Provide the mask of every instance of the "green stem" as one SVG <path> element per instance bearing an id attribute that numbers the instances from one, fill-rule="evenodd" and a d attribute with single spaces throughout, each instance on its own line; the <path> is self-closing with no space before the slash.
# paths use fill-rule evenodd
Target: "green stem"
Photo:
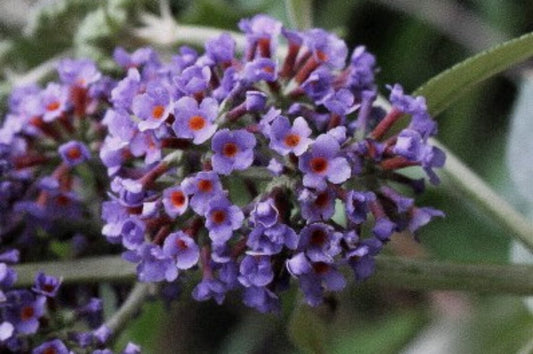
<path id="1" fill-rule="evenodd" d="M 502 265 L 480 264 L 459 264 L 385 256 L 378 256 L 376 273 L 369 281 L 375 284 L 390 286 L 429 290 L 434 289 L 461 290 L 476 292 L 505 293 L 523 295 L 533 295 L 533 265 Z M 130 281 L 135 279 L 135 267 L 118 256 L 108 256 L 82 259 L 77 261 L 32 263 L 15 266 L 18 276 L 17 286 L 28 286 L 32 284 L 35 272 L 39 270 L 51 275 L 62 276 L 64 283 L 79 283 L 101 281 Z"/>
<path id="2" fill-rule="evenodd" d="M 131 281 L 135 279 L 135 265 L 125 261 L 118 256 L 104 256 L 68 261 L 56 261 L 22 264 L 14 266 L 18 276 L 16 285 L 21 287 L 33 285 L 35 274 L 40 271 L 52 276 L 62 277 L 63 283 L 67 284 L 78 283 L 87 283 L 105 281 Z"/>
<path id="3" fill-rule="evenodd" d="M 450 151 L 442 145 L 437 140 L 432 140 L 431 143 L 436 145 L 445 152 L 447 157 L 445 166 L 443 172 L 449 180 L 450 185 L 449 188 L 458 191 L 462 198 L 475 204 L 479 209 L 518 239 L 526 247 L 533 253 L 533 224 L 517 211 L 508 203 L 495 193 L 489 186 Z"/>
<path id="4" fill-rule="evenodd" d="M 125 301 L 115 314 L 104 323 L 111 331 L 111 337 L 108 342 L 110 342 L 119 335 L 122 330 L 126 327 L 129 321 L 135 317 L 150 293 L 151 284 L 147 283 L 136 283 Z"/>
<path id="5" fill-rule="evenodd" d="M 460 290 L 485 293 L 504 293 L 522 295 L 533 295 L 533 267 L 526 265 L 465 264 L 420 260 L 383 256 L 378 256 L 376 260 L 376 272 L 368 281 L 372 283 L 389 286 L 425 290 L 433 289 L 448 290 Z"/>

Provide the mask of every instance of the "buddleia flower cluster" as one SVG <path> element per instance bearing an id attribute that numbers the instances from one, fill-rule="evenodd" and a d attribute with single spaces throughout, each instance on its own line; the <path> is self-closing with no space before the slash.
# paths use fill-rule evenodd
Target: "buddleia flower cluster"
<path id="1" fill-rule="evenodd" d="M 424 98 L 406 95 L 400 85 L 389 86 L 392 108 L 387 111 L 376 102 L 378 95 L 374 79 L 376 64 L 375 57 L 360 45 L 349 56 L 346 44 L 335 35 L 321 29 L 295 31 L 284 28 L 280 22 L 263 14 L 238 23 L 247 40 L 243 55 L 237 54 L 236 40 L 226 33 L 207 41 L 203 54 L 185 45 L 166 63 L 149 47 L 129 53 L 117 48 L 114 58 L 124 70 L 124 77 L 110 93 L 110 106 L 101 122 L 109 131 L 98 153 L 110 176 L 109 200 L 103 203 L 102 216 L 105 223 L 102 232 L 110 242 L 124 246 L 123 258 L 137 264 L 138 279 L 143 282 L 195 283 L 192 295 L 198 301 L 212 299 L 221 304 L 229 291 L 241 292 L 245 304 L 262 312 L 275 311 L 280 308 L 280 294 L 293 283 L 297 283 L 307 303 L 314 306 L 321 303 L 326 293 L 343 289 L 347 282 L 340 268 L 350 266 L 358 282 L 370 276 L 374 268 L 374 259 L 395 232 L 414 231 L 443 213 L 430 207 L 418 207 L 404 191 L 423 192 L 424 181 L 407 177 L 398 171 L 416 165 L 426 172 L 431 183 L 439 183 L 433 169 L 444 166 L 445 155 L 427 140 L 437 132 L 437 126 L 428 113 Z"/>
<path id="2" fill-rule="evenodd" d="M 77 60 L 65 59 L 57 67 L 59 81 L 49 83 L 43 88 L 33 84 L 13 90 L 8 103 L 9 111 L 0 128 L 0 264 L 0 350 L 9 352 L 58 353 L 88 352 L 111 353 L 107 345 L 112 332 L 103 322 L 103 306 L 97 290 L 92 286 L 62 287 L 60 278 L 38 272 L 30 289 L 17 284 L 17 272 L 14 267 L 17 263 L 59 259 L 60 253 L 72 259 L 94 254 L 98 250 L 108 252 L 110 247 L 102 238 L 98 229 L 101 201 L 105 197 L 107 181 L 104 167 L 98 158 L 99 148 L 106 134 L 105 126 L 101 123 L 115 81 L 101 74 L 94 62 L 86 59 Z M 131 342 L 123 352 L 131 354 L 140 353 L 140 348 Z"/>
<path id="3" fill-rule="evenodd" d="M 58 64 L 59 82 L 48 83 L 44 88 L 34 85 L 17 88 L 12 92 L 9 102 L 9 111 L 0 128 L 0 233 L 3 247 L 10 246 L 18 249 L 23 260 L 48 253 L 49 242 L 59 239 L 72 239 L 73 253 L 77 253 L 89 243 L 101 243 L 99 238 L 86 235 L 84 229 L 72 229 L 76 222 L 88 224 L 98 218 L 100 201 L 105 195 L 106 181 L 105 170 L 97 159 L 99 146 L 106 133 L 101 121 L 107 104 L 110 91 L 114 84 L 113 80 L 101 74 L 93 62 L 85 59 L 79 60 L 65 59 Z"/>

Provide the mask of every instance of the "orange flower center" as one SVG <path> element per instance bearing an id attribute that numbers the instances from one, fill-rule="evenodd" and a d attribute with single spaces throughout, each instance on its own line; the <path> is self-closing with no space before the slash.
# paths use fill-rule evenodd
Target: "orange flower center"
<path id="1" fill-rule="evenodd" d="M 69 159 L 71 159 L 75 160 L 80 158 L 82 154 L 81 153 L 80 149 L 77 147 L 71 147 L 71 148 L 67 150 L 66 154 Z"/>
<path id="2" fill-rule="evenodd" d="M 198 182 L 198 189 L 203 192 L 210 192 L 212 189 L 212 182 L 209 180 L 203 179 Z"/>
<path id="3" fill-rule="evenodd" d="M 294 147 L 298 145 L 300 141 L 300 136 L 296 134 L 289 134 L 285 137 L 284 141 L 286 146 L 287 145 L 289 147 Z"/>
<path id="4" fill-rule="evenodd" d="M 26 321 L 32 318 L 33 317 L 35 312 L 33 307 L 31 306 L 26 306 L 22 308 L 20 313 L 20 317 L 22 321 Z"/>
<path id="5" fill-rule="evenodd" d="M 165 108 L 159 104 L 152 109 L 152 116 L 156 119 L 160 119 L 163 115 Z"/>
<path id="6" fill-rule="evenodd" d="M 47 347 L 43 352 L 43 354 L 57 354 L 57 352 L 55 348 L 51 346 L 49 347 Z"/>
<path id="7" fill-rule="evenodd" d="M 327 61 L 328 59 L 328 55 L 322 51 L 317 51 L 317 54 L 316 52 L 318 59 L 322 62 Z"/>
<path id="8" fill-rule="evenodd" d="M 173 205 L 177 207 L 181 207 L 185 204 L 186 200 L 186 198 L 182 191 L 175 191 L 171 193 L 171 198 L 170 198 Z"/>
<path id="9" fill-rule="evenodd" d="M 204 118 L 200 116 L 194 116 L 189 119 L 189 123 L 188 124 L 190 129 L 195 131 L 200 130 L 204 128 L 206 124 L 206 122 Z"/>
<path id="10" fill-rule="evenodd" d="M 226 219 L 226 215 L 225 211 L 221 210 L 216 210 L 218 211 L 213 212 L 211 217 L 212 221 L 218 224 L 223 223 Z"/>
<path id="11" fill-rule="evenodd" d="M 326 242 L 327 238 L 327 233 L 324 231 L 320 229 L 316 229 L 318 230 L 313 231 L 311 235 L 310 242 L 311 244 L 316 245 L 322 245 Z"/>
<path id="12" fill-rule="evenodd" d="M 320 208 L 322 208 L 326 207 L 329 201 L 329 196 L 327 192 L 321 192 L 317 197 L 314 202 L 314 204 Z"/>
<path id="13" fill-rule="evenodd" d="M 322 173 L 326 171 L 328 167 L 328 162 L 325 158 L 321 157 L 316 157 L 310 160 L 310 162 L 311 170 L 316 173 Z"/>
<path id="14" fill-rule="evenodd" d="M 53 111 L 57 110 L 60 106 L 60 104 L 58 101 L 54 101 L 50 103 L 46 106 L 46 108 L 48 111 Z"/>
<path id="15" fill-rule="evenodd" d="M 238 148 L 236 144 L 231 142 L 224 144 L 222 151 L 223 154 L 228 157 L 233 157 L 237 154 L 238 150 Z"/>
<path id="16" fill-rule="evenodd" d="M 181 239 L 176 239 L 176 245 L 179 249 L 184 250 L 188 248 L 188 247 L 185 241 Z"/>
<path id="17" fill-rule="evenodd" d="M 319 274 L 323 274 L 329 271 L 330 267 L 327 263 L 322 262 L 318 262 L 313 264 L 313 269 L 315 273 Z"/>

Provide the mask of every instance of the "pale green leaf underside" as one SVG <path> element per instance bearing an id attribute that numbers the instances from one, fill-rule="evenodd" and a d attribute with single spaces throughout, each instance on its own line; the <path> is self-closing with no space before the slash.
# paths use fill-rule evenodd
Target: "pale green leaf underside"
<path id="1" fill-rule="evenodd" d="M 513 65 L 533 56 L 533 32 L 521 36 L 503 43 L 469 58 L 462 62 L 443 72 L 431 79 L 415 91 L 413 95 L 420 95 L 426 97 L 429 111 L 434 117 L 441 112 L 457 99 L 461 97 L 475 85 L 480 82 L 495 75 Z"/>

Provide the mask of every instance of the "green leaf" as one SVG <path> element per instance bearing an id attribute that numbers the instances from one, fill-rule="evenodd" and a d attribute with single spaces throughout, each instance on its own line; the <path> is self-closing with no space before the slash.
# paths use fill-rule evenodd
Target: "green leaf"
<path id="1" fill-rule="evenodd" d="M 480 82 L 502 71 L 515 64 L 533 56 L 533 32 L 515 39 L 508 41 L 481 53 L 469 58 L 436 76 L 415 91 L 414 94 L 425 96 L 428 104 L 428 108 L 430 113 L 435 116 L 441 112 L 457 99 L 461 97 L 475 85 Z"/>
<path id="2" fill-rule="evenodd" d="M 313 21 L 312 0 L 285 0 L 286 9 L 289 20 L 292 27 L 296 28 L 301 30 L 311 28 Z"/>
<path id="3" fill-rule="evenodd" d="M 363 328 L 348 328 L 340 333 L 336 338 L 333 344 L 332 353 L 341 354 L 359 354 L 370 353 L 391 354 L 401 352 L 404 347 L 427 322 L 424 314 L 417 311 L 405 311 L 402 312 L 390 314 L 384 319 L 366 324 Z"/>
<path id="4" fill-rule="evenodd" d="M 294 345 L 303 352 L 312 353 L 326 353 L 326 334 L 327 328 L 325 322 L 314 310 L 314 309 L 304 304 L 300 304 L 295 308 L 289 321 L 288 328 L 289 336 Z"/>

